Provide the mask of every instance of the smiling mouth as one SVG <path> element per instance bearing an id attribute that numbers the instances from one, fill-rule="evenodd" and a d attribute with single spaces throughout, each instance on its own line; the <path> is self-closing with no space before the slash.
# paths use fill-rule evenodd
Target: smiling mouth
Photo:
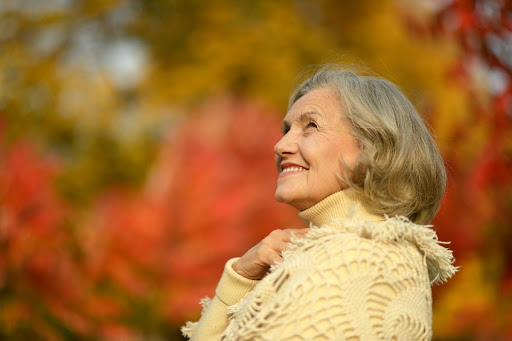
<path id="1" fill-rule="evenodd" d="M 296 174 L 302 173 L 308 170 L 308 169 L 301 167 L 295 166 L 291 166 L 293 167 L 287 167 L 283 169 L 282 170 L 279 175 L 279 177 Z"/>
<path id="2" fill-rule="evenodd" d="M 284 169 L 283 169 L 281 173 L 298 172 L 306 171 L 307 169 L 300 167 L 289 167 Z"/>

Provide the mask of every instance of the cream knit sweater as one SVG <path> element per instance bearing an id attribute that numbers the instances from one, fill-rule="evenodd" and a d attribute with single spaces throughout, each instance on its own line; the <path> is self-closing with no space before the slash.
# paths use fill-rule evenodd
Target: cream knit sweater
<path id="1" fill-rule="evenodd" d="M 231 268 L 236 259 L 228 261 L 213 300 L 204 299 L 201 321 L 194 323 L 189 322 L 182 329 L 184 335 L 195 340 L 431 340 L 432 309 L 431 284 L 444 282 L 456 272 L 451 251 L 439 245 L 435 232 L 428 226 L 415 225 L 404 218 L 383 218 L 370 214 L 360 205 L 353 190 L 345 190 L 334 194 L 298 215 L 311 225 L 311 232 L 303 239 L 293 239 L 289 251 L 285 251 L 283 262 L 272 267 L 268 275 L 259 281 L 247 279 L 239 275 Z"/>

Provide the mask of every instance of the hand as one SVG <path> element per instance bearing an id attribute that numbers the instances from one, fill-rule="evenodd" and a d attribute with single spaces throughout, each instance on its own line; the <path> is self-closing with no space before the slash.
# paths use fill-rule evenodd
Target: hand
<path id="1" fill-rule="evenodd" d="M 310 230 L 309 228 L 303 228 L 301 229 L 287 229 L 283 230 L 279 229 L 273 231 L 259 243 L 249 250 L 236 262 L 232 266 L 237 273 L 246 278 L 258 280 L 263 278 L 267 273 L 271 265 L 282 260 L 282 252 L 286 250 L 287 244 L 290 242 L 292 234 L 299 238 L 303 238 Z"/>

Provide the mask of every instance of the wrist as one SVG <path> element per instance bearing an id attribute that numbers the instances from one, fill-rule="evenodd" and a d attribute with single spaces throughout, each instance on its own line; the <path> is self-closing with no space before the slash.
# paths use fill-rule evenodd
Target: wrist
<path id="1" fill-rule="evenodd" d="M 222 276 L 216 289 L 216 296 L 226 305 L 232 305 L 240 301 L 241 298 L 246 294 L 251 291 L 258 282 L 259 281 L 248 279 L 240 275 L 234 271 L 233 264 L 239 259 L 235 258 L 231 258 L 226 264 L 225 269 Z"/>

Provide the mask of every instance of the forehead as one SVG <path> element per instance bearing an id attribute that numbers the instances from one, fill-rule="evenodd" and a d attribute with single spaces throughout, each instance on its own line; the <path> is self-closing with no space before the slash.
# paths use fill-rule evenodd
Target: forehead
<path id="1" fill-rule="evenodd" d="M 339 117 L 341 113 L 341 102 L 337 93 L 333 88 L 320 88 L 312 90 L 297 100 L 290 108 L 285 117 L 284 121 L 291 121 L 303 118 L 306 114 L 320 116 L 327 119 Z"/>

